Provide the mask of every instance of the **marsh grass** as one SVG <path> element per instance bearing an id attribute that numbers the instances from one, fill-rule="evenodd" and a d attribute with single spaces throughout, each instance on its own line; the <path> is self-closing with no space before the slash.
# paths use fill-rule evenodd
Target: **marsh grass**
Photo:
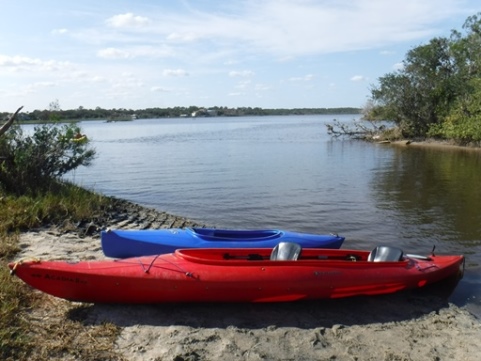
<path id="1" fill-rule="evenodd" d="M 81 311 L 83 306 L 56 299 L 33 290 L 19 279 L 11 277 L 7 265 L 19 251 L 19 232 L 39 227 L 57 224 L 61 225 L 68 221 L 72 223 L 94 218 L 110 206 L 112 199 L 97 194 L 70 184 L 59 183 L 47 194 L 33 197 L 25 196 L 17 197 L 0 193 L 0 360 L 57 360 L 68 358 L 87 360 L 107 360 L 120 359 L 110 350 L 119 331 L 118 327 L 112 324 L 88 325 L 77 315 L 85 315 Z M 73 313 L 77 317 L 70 317 Z"/>
<path id="2" fill-rule="evenodd" d="M 56 183 L 48 193 L 42 195 L 28 196 L 0 195 L 0 232 L 12 232 L 25 230 L 56 223 L 60 224 L 68 220 L 77 221 L 94 217 L 98 213 L 110 205 L 111 199 L 68 183 Z"/>

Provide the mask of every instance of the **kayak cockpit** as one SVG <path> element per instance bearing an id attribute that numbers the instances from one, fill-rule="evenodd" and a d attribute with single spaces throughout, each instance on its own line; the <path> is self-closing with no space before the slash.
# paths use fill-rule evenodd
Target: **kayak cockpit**
<path id="1" fill-rule="evenodd" d="M 188 228 L 187 231 L 191 232 L 193 235 L 203 239 L 212 240 L 210 241 L 221 240 L 227 240 L 250 241 L 259 241 L 268 240 L 272 239 L 279 238 L 283 235 L 283 231 L 277 230 L 232 230 L 226 229 L 204 228 Z"/>
<path id="2" fill-rule="evenodd" d="M 282 242 L 272 249 L 267 248 L 233 249 L 215 248 L 193 249 L 179 249 L 175 251 L 175 255 L 190 262 L 209 264 L 225 263 L 226 262 L 232 263 L 237 261 L 243 265 L 252 261 L 276 262 L 280 261 L 305 263 L 305 261 L 317 262 L 324 261 L 359 262 L 400 264 L 399 263 L 407 260 L 400 248 L 384 246 L 377 247 L 371 252 L 367 251 L 307 248 L 303 249 L 300 245 L 292 242 Z"/>

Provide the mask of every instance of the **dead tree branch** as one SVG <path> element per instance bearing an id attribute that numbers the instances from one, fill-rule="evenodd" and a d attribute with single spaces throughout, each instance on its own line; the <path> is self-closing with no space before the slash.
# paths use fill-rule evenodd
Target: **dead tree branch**
<path id="1" fill-rule="evenodd" d="M 23 107 L 22 105 L 21 107 L 17 109 L 17 110 L 7 121 L 0 129 L 0 136 L 2 136 L 11 126 L 16 118 L 17 115 Z"/>

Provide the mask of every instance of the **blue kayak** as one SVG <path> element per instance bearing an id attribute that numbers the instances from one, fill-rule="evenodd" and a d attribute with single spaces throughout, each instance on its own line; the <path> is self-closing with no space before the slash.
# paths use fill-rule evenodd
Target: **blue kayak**
<path id="1" fill-rule="evenodd" d="M 123 258 L 171 253 L 177 249 L 198 248 L 272 248 L 280 242 L 294 242 L 299 244 L 304 248 L 325 248 L 336 249 L 340 248 L 345 238 L 334 234 L 326 234 L 322 235 L 301 233 L 279 230 L 234 230 L 207 228 L 189 228 L 183 229 L 174 228 L 170 229 L 134 230 L 109 230 L 101 232 L 101 241 L 103 252 L 106 256 L 116 258 Z"/>

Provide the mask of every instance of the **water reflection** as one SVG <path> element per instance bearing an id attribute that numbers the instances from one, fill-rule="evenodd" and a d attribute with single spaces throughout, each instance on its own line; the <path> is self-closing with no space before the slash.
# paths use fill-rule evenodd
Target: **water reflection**
<path id="1" fill-rule="evenodd" d="M 372 180 L 373 195 L 376 199 L 379 207 L 394 214 L 406 230 L 417 229 L 416 236 L 427 238 L 433 241 L 454 242 L 458 245 L 462 245 L 465 250 L 481 245 L 481 213 L 479 209 L 481 202 L 481 188 L 478 183 L 481 178 L 481 152 L 469 152 L 453 149 L 441 151 L 437 149 L 408 147 L 393 147 L 393 155 L 389 165 L 381 169 L 377 169 Z"/>

